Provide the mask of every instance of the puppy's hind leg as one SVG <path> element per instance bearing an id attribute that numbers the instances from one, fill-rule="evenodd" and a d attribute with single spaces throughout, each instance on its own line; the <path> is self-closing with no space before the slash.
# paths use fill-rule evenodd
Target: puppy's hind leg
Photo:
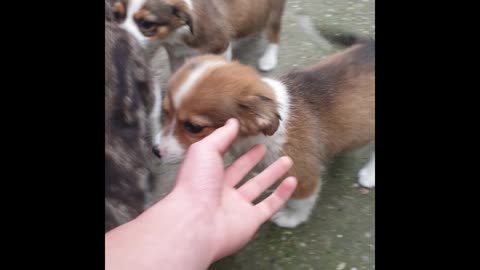
<path id="1" fill-rule="evenodd" d="M 375 152 L 373 152 L 367 164 L 359 171 L 358 177 L 359 184 L 364 187 L 371 188 L 375 187 Z"/>
<path id="2" fill-rule="evenodd" d="M 292 197 L 281 210 L 274 215 L 271 219 L 277 226 L 288 228 L 293 228 L 308 220 L 317 200 L 321 187 L 321 181 L 319 177 L 308 179 L 296 177 L 299 180 L 297 188 Z"/>
<path id="3" fill-rule="evenodd" d="M 266 30 L 267 37 L 269 44 L 265 52 L 259 61 L 258 66 L 261 71 L 268 71 L 272 70 L 277 66 L 277 62 L 280 36 L 281 26 L 281 22 L 284 8 L 285 4 L 285 0 L 277 0 L 271 10 L 267 23 Z"/>

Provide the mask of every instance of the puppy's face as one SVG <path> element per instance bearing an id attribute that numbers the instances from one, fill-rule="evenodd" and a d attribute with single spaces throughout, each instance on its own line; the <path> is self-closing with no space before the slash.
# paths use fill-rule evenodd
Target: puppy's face
<path id="1" fill-rule="evenodd" d="M 117 22 L 139 40 L 140 43 L 144 46 L 155 40 L 163 40 L 167 38 L 174 32 L 183 27 L 188 29 L 193 35 L 193 23 L 191 15 L 192 5 L 190 1 L 178 0 L 116 0 L 112 7 L 113 14 Z"/>
<path id="2" fill-rule="evenodd" d="M 167 87 L 167 92 L 162 105 L 162 130 L 155 137 L 153 152 L 165 163 L 176 163 L 181 162 L 186 150 L 192 144 L 207 136 L 217 128 L 223 126 L 229 118 L 236 118 L 240 122 L 240 137 L 253 136 L 261 134 L 270 136 L 277 130 L 280 118 L 277 111 L 277 104 L 274 94 L 269 86 L 263 82 L 253 69 L 235 62 L 228 62 L 221 56 L 206 55 L 193 58 L 180 68 L 171 78 Z"/>

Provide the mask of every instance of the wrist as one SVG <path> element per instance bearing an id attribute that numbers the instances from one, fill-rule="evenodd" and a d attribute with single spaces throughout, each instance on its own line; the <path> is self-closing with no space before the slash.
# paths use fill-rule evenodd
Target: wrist
<path id="1" fill-rule="evenodd" d="M 178 189 L 176 189 L 169 195 L 139 217 L 135 222 L 140 226 L 146 226 L 145 231 L 152 239 L 156 239 L 158 254 L 155 259 L 158 261 L 158 265 L 170 269 L 207 269 L 214 259 L 213 240 L 213 219 L 209 218 L 211 214 L 206 212 L 206 208 L 196 206 L 191 204 L 191 195 Z"/>

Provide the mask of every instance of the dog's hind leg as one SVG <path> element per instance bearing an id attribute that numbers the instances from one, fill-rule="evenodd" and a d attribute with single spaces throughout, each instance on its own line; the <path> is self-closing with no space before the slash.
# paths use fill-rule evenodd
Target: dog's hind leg
<path id="1" fill-rule="evenodd" d="M 367 164 L 360 170 L 358 175 L 359 183 L 362 186 L 369 188 L 371 188 L 375 186 L 375 152 L 373 152 Z"/>
<path id="2" fill-rule="evenodd" d="M 271 10 L 267 23 L 266 30 L 267 37 L 269 44 L 264 54 L 260 59 L 258 64 L 261 71 L 269 71 L 275 68 L 277 64 L 278 53 L 280 37 L 281 27 L 281 22 L 284 8 L 285 4 L 285 0 L 277 0 Z"/>

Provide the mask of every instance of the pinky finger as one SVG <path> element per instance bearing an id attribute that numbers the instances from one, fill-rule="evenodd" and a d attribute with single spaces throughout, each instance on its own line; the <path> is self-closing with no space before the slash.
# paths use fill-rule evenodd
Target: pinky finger
<path id="1" fill-rule="evenodd" d="M 264 223 L 269 219 L 285 204 L 292 194 L 295 189 L 297 185 L 297 180 L 293 177 L 288 177 L 281 183 L 273 193 L 264 200 L 256 205 L 255 206 L 257 212 L 260 217 L 261 222 Z"/>

